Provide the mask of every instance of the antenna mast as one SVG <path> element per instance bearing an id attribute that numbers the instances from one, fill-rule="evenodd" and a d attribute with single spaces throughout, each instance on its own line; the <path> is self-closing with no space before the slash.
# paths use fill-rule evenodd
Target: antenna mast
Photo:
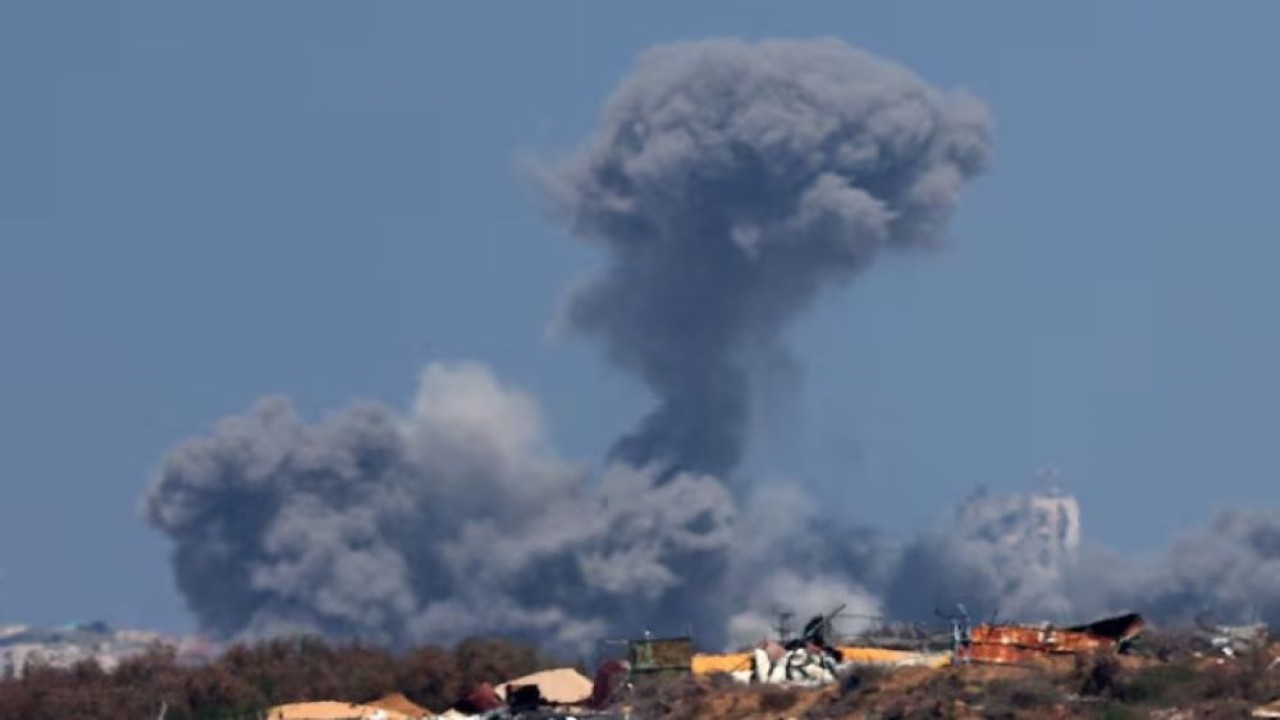
<path id="1" fill-rule="evenodd" d="M 791 639 L 791 631 L 789 622 L 794 616 L 794 612 L 782 610 L 775 608 L 774 613 L 776 619 L 776 623 L 774 627 L 779 642 L 785 644 Z"/>

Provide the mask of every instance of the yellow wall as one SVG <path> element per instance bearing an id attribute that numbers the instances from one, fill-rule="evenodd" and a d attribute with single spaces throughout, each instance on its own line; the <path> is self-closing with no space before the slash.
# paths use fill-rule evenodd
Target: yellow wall
<path id="1" fill-rule="evenodd" d="M 723 673 L 750 669 L 752 661 L 750 653 L 734 653 L 732 654 L 695 654 L 692 659 L 692 672 L 696 675 Z"/>

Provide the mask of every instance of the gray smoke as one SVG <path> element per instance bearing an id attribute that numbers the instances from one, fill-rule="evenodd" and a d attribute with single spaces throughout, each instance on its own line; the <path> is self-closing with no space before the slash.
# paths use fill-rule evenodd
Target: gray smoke
<path id="1" fill-rule="evenodd" d="M 1071 601 L 1068 578 L 1087 553 L 1081 546 L 1080 510 L 1074 498 L 1056 493 L 1000 496 L 979 491 L 960 504 L 952 520 L 911 540 L 901 551 L 892 580 L 886 589 L 887 603 L 896 616 L 914 620 L 932 619 L 936 610 L 952 611 L 956 602 L 963 602 L 971 611 L 986 616 L 997 613 L 1005 617 L 1065 620 L 1081 608 Z"/>
<path id="2" fill-rule="evenodd" d="M 529 397 L 500 385 L 477 365 L 433 365 L 424 371 L 415 405 L 404 415 L 378 405 L 355 406 L 308 425 L 281 399 L 262 400 L 245 414 L 222 421 L 213 435 L 186 441 L 168 454 L 145 502 L 150 521 L 175 541 L 174 568 L 181 591 L 204 628 L 225 637 L 300 632 L 371 639 L 396 644 L 423 638 L 448 642 L 469 634 L 502 633 L 580 649 L 610 627 L 642 627 L 659 607 L 689 604 L 691 572 L 721 562 L 729 542 L 733 504 L 724 487 L 712 478 L 683 474 L 657 487 L 653 474 L 623 466 L 610 467 L 596 483 L 555 456 L 546 445 L 539 411 Z"/>
<path id="3" fill-rule="evenodd" d="M 375 404 L 353 406 L 311 424 L 300 419 L 285 400 L 271 397 L 169 452 L 146 497 L 147 518 L 174 542 L 173 565 L 180 589 L 203 628 L 226 638 L 302 631 L 388 642 L 449 641 L 475 633 L 502 633 L 580 650 L 606 633 L 679 630 L 692 620 L 702 641 L 755 639 L 776 606 L 808 614 L 847 601 L 857 612 L 923 618 L 955 601 L 1013 618 L 1059 620 L 1133 607 L 1160 619 L 1183 619 L 1207 609 L 1230 621 L 1254 614 L 1280 622 L 1280 511 L 1227 511 L 1156 559 L 1134 563 L 1080 543 L 1078 510 L 1068 497 L 974 497 L 947 524 L 902 543 L 841 523 L 812 505 L 798 487 L 728 482 L 740 457 L 758 364 L 788 365 L 783 332 L 823 288 L 846 284 L 883 249 L 927 247 L 938 241 L 963 185 L 982 168 L 988 152 L 988 113 L 975 99 L 932 89 L 906 70 L 835 41 L 713 41 L 666 45 L 646 53 L 608 102 L 599 131 L 564 163 L 543 171 L 543 185 L 572 233 L 606 249 L 609 265 L 569 295 L 562 318 L 570 328 L 602 342 L 611 361 L 640 378 L 657 395 L 657 408 L 612 450 L 612 462 L 597 478 L 559 457 L 547 441 L 537 404 L 475 365 L 432 365 L 424 371 L 416 401 L 406 413 Z"/>
<path id="4" fill-rule="evenodd" d="M 986 108 L 966 94 L 938 92 L 904 68 L 832 40 L 714 40 L 661 46 L 647 52 L 609 100 L 596 135 L 565 163 L 544 173 L 545 185 L 571 232 L 608 250 L 610 265 L 571 294 L 563 312 L 568 327 L 603 341 L 610 359 L 645 382 L 657 395 L 659 404 L 636 431 L 617 442 L 612 457 L 639 465 L 654 463 L 723 475 L 733 468 L 742 453 L 753 363 L 780 354 L 779 333 L 823 288 L 845 284 L 884 247 L 925 247 L 937 241 L 966 181 L 980 171 L 989 152 Z"/>
<path id="5" fill-rule="evenodd" d="M 886 578 L 894 569 L 896 557 L 882 537 L 872 531 L 839 525 L 817 508 L 801 489 L 793 485 L 776 484 L 761 486 L 743 501 L 734 527 L 735 533 L 730 565 L 723 581 L 730 608 L 737 610 L 728 618 L 727 637 L 730 647 L 743 648 L 772 635 L 776 610 L 794 612 L 801 623 L 816 614 L 825 613 L 842 604 L 855 616 L 842 622 L 838 630 L 851 633 L 884 611 L 879 598 Z"/>
<path id="6" fill-rule="evenodd" d="M 978 616 L 997 613 L 1008 620 L 1070 622 L 1110 613 L 1138 611 L 1161 624 L 1184 627 L 1206 612 L 1220 622 L 1237 623 L 1258 620 L 1280 625 L 1280 510 L 1272 508 L 1221 510 L 1206 526 L 1180 538 L 1163 551 L 1147 558 L 1123 557 L 1107 549 L 1082 542 L 1079 509 L 1073 497 L 1052 494 L 1002 496 L 977 495 L 964 502 L 952 521 L 912 539 L 901 548 L 883 593 L 886 609 L 894 616 L 915 620 L 929 619 L 937 608 L 950 609 L 959 600 Z M 889 545 L 882 545 L 881 552 L 893 553 Z"/>
<path id="7" fill-rule="evenodd" d="M 564 313 L 569 327 L 602 340 L 612 360 L 638 376 L 658 395 L 659 406 L 634 433 L 616 443 L 608 469 L 596 479 L 565 462 L 547 445 L 536 406 L 474 365 L 428 367 L 414 408 L 404 415 L 377 404 L 353 407 L 308 425 L 282 399 L 268 399 L 169 453 L 146 499 L 148 519 L 172 539 L 178 584 L 203 627 L 225 637 L 302 631 L 394 642 L 496 631 L 577 647 L 607 631 L 630 633 L 664 623 L 696 622 L 701 638 L 717 642 L 742 604 L 853 593 L 869 608 L 876 602 L 864 585 L 888 574 L 870 534 L 841 530 L 810 508 L 778 516 L 777 505 L 732 495 L 723 480 L 741 454 L 753 363 L 784 358 L 779 335 L 822 287 L 846 283 L 883 247 L 922 247 L 936 241 L 965 181 L 980 170 L 988 151 L 986 110 L 967 96 L 935 91 L 906 70 L 835 41 L 713 41 L 667 45 L 646 53 L 608 102 L 599 132 L 564 164 L 544 172 L 545 187 L 573 233 L 609 250 L 610 267 L 570 295 Z M 759 625 L 749 611 L 735 616 L 737 630 Z M 742 506 L 751 520 L 735 523 Z"/>
<path id="8" fill-rule="evenodd" d="M 1112 594 L 1126 593 L 1152 613 L 1172 621 L 1187 622 L 1200 613 L 1209 613 L 1222 622 L 1244 622 L 1258 619 L 1280 625 L 1280 508 L 1253 508 L 1224 510 L 1216 514 L 1206 526 L 1181 538 L 1153 565 L 1136 564 L 1140 575 L 1131 572 L 1126 579 L 1117 578 L 1112 588 Z"/>

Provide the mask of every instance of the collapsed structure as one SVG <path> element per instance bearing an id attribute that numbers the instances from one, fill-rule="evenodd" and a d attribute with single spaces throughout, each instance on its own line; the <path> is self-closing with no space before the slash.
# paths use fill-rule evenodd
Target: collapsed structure
<path id="1" fill-rule="evenodd" d="M 972 630 L 967 645 L 957 649 L 956 660 L 962 662 L 977 662 L 1011 664 L 1032 662 L 1046 655 L 1090 653 L 1100 651 L 1123 651 L 1144 629 L 1145 621 L 1140 614 L 1130 613 L 1086 624 L 1064 628 L 1056 628 L 1049 624 L 1033 625 L 1010 625 L 980 624 Z"/>
<path id="2" fill-rule="evenodd" d="M 833 644 L 828 635 L 833 615 L 813 617 L 801 638 L 785 642 L 764 640 L 751 650 L 737 653 L 697 654 L 690 656 L 687 671 L 694 675 L 727 674 L 740 682 L 813 686 L 831 683 L 846 669 L 861 666 L 873 666 L 889 668 L 916 667 L 938 668 L 954 664 L 1027 664 L 1055 655 L 1083 654 L 1104 651 L 1125 652 L 1146 626 L 1144 618 L 1136 613 L 1123 614 L 1080 625 L 1059 628 L 1047 623 L 1032 625 L 984 623 L 971 628 L 966 614 L 947 617 L 953 622 L 948 647 L 941 647 L 935 642 L 914 650 L 857 644 Z"/>

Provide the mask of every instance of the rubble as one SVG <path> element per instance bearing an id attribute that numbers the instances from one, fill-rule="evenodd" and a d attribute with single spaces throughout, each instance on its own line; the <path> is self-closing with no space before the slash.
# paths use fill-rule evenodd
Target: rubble
<path id="1" fill-rule="evenodd" d="M 865 646 L 838 646 L 838 650 L 842 659 L 837 665 L 838 670 L 854 667 L 882 667 L 886 668 L 919 667 L 939 668 L 950 664 L 952 659 L 950 651 L 914 651 Z M 754 674 L 756 666 L 755 651 L 749 652 L 714 654 L 697 654 L 692 658 L 691 671 L 695 676 L 724 674 L 739 678 Z"/>
<path id="2" fill-rule="evenodd" d="M 718 675 L 758 689 L 722 698 L 725 705 L 801 697 L 801 703 L 826 702 L 847 692 L 842 677 L 860 683 L 857 668 L 871 667 L 895 670 L 889 675 L 875 674 L 893 687 L 910 682 L 937 683 L 941 693 L 948 677 L 974 683 L 992 673 L 1026 672 L 1027 667 L 1054 668 L 1042 672 L 1067 673 L 1073 665 L 1070 656 L 1126 651 L 1147 626 L 1143 616 L 1133 612 L 1078 625 L 983 623 L 972 626 L 962 604 L 957 614 L 941 615 L 952 623 L 950 635 L 921 627 L 898 630 L 883 626 L 869 630 L 877 644 L 867 644 L 864 636 L 838 638 L 831 625 L 842 609 L 812 617 L 798 637 L 791 637 L 780 620 L 777 639 L 767 639 L 739 653 L 695 653 L 691 636 L 656 638 L 649 635 L 626 643 L 626 658 L 602 661 L 592 682 L 572 668 L 548 669 L 509 679 L 493 678 L 465 690 L 452 706 L 439 715 L 396 693 L 365 704 L 318 699 L 271 707 L 265 720 L 423 720 L 427 718 L 556 720 L 623 717 L 666 691 L 646 684 L 681 675 L 715 696 Z M 31 662 L 36 648 L 65 666 L 85 657 L 100 658 L 108 667 L 113 659 L 176 639 L 153 633 L 111 629 L 98 623 L 43 630 L 15 625 L 0 630 L 0 656 Z M 1211 661 L 1226 667 L 1267 636 L 1266 625 L 1230 626 L 1203 624 L 1204 640 L 1227 656 Z M 1138 653 L 1120 661 L 1132 673 L 1156 657 Z M 1102 699 L 1064 692 L 1062 701 L 1080 706 Z M 1257 706 L 1255 717 L 1270 717 L 1274 706 Z M 937 672 L 950 665 L 972 666 Z M 1000 682 L 1013 682 L 1009 675 L 999 675 Z"/>
<path id="3" fill-rule="evenodd" d="M 1145 626 L 1145 621 L 1140 614 L 1130 613 L 1087 624 L 1065 628 L 1057 628 L 1048 623 L 1040 625 L 1009 625 L 981 624 L 973 628 L 968 639 L 968 645 L 957 650 L 957 660 L 964 662 L 980 662 L 1002 664 L 1013 664 L 1029 662 L 1047 654 L 1074 654 L 1123 649 L 1139 635 Z"/>
<path id="4" fill-rule="evenodd" d="M 1261 622 L 1242 625 L 1224 625 L 1213 623 L 1204 615 L 1196 616 L 1196 624 L 1198 628 L 1197 636 L 1209 644 L 1212 649 L 1228 657 L 1235 657 L 1242 653 L 1265 647 L 1269 639 L 1269 624 Z"/>
<path id="5" fill-rule="evenodd" d="M 951 662 L 950 653 L 908 650 L 862 645 L 832 645 L 831 623 L 844 607 L 842 606 L 829 614 L 816 616 L 807 624 L 801 637 L 784 643 L 766 640 L 749 652 L 717 654 L 696 654 L 690 660 L 690 670 L 694 676 L 725 674 L 742 683 L 781 684 L 808 687 L 829 684 L 844 671 L 853 667 L 906 667 L 910 666 L 941 667 Z"/>
<path id="6" fill-rule="evenodd" d="M 813 647 L 799 647 L 789 650 L 768 642 L 765 647 L 757 648 L 752 654 L 752 671 L 748 679 L 735 675 L 735 679 L 764 684 L 783 684 L 807 687 L 827 684 L 833 682 L 839 670 L 838 660 L 832 655 Z"/>
<path id="7" fill-rule="evenodd" d="M 334 699 L 275 694 L 272 702 L 303 699 L 267 709 L 259 720 L 423 720 L 438 718 L 489 720 L 617 720 L 630 717 L 782 717 L 912 716 L 939 712 L 957 717 L 1095 717 L 1114 708 L 1134 708 L 1163 717 L 1198 717 L 1210 710 L 1231 716 L 1280 717 L 1280 705 L 1274 703 L 1280 675 L 1273 672 L 1278 647 L 1230 656 L 1205 652 L 1206 642 L 1190 634 L 1151 633 L 1150 643 L 1133 644 L 1147 626 L 1142 616 L 1133 612 L 1079 625 L 984 623 L 971 628 L 962 606 L 952 617 L 951 648 L 946 633 L 918 628 L 903 642 L 882 627 L 871 632 L 892 647 L 865 645 L 864 635 L 836 640 L 829 621 L 838 613 L 813 618 L 798 638 L 768 639 L 738 653 L 694 653 L 691 637 L 644 638 L 627 643 L 627 659 L 607 659 L 598 666 L 594 683 L 568 666 L 509 678 L 465 676 L 487 681 L 431 704 L 457 701 L 440 715 L 397 693 L 367 703 L 363 691 L 337 690 Z M 141 642 L 158 636 L 91 626 L 70 626 L 53 631 L 8 630 L 0 642 L 102 637 Z M 1253 642 L 1264 633 L 1254 626 L 1238 626 L 1236 632 L 1205 632 Z M 325 666 L 325 674 L 346 667 L 340 663 Z M 791 636 L 780 619 L 778 638 Z M 885 668 L 892 672 L 861 672 L 864 667 Z M 1217 631 L 1231 626 L 1205 626 Z"/>

